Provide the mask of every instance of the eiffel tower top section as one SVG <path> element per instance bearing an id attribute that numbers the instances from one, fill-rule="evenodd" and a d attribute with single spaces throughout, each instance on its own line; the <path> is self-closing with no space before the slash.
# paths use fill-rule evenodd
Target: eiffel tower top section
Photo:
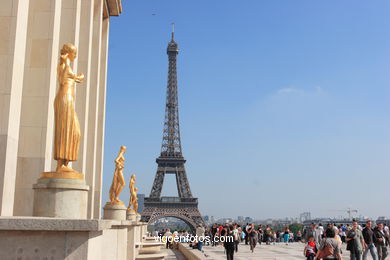
<path id="1" fill-rule="evenodd" d="M 169 63 L 168 72 L 168 79 L 166 97 L 165 117 L 162 144 L 160 158 L 172 158 L 181 159 L 183 158 L 181 145 L 179 120 L 178 97 L 177 70 L 176 69 L 176 58 L 179 52 L 178 45 L 174 39 L 174 31 L 172 31 L 172 36 L 171 40 L 168 44 L 167 51 Z"/>

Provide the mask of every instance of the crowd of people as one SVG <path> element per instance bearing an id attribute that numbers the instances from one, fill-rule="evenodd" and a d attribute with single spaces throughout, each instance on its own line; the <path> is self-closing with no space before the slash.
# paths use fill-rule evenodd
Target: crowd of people
<path id="1" fill-rule="evenodd" d="M 373 229 L 372 221 L 368 220 L 363 227 L 359 225 L 357 221 L 353 221 L 351 225 L 345 225 L 328 224 L 326 228 L 321 225 L 312 224 L 305 234 L 305 239 L 307 243 L 304 250 L 304 254 L 308 260 L 318 259 L 337 260 L 342 259 L 342 244 L 347 243 L 346 249 L 349 253 L 350 260 L 366 260 L 369 254 L 373 260 L 385 260 L 388 254 L 389 240 L 389 228 L 383 223 L 377 223 Z"/>
<path id="2" fill-rule="evenodd" d="M 377 223 L 374 228 L 372 221 L 367 221 L 362 227 L 355 220 L 349 225 L 326 224 L 325 228 L 322 224 L 313 224 L 307 228 L 293 232 L 287 226 L 280 230 L 273 230 L 271 226 L 256 225 L 248 223 L 245 225 L 240 225 L 236 223 L 231 223 L 223 225 L 214 224 L 209 228 L 198 226 L 196 230 L 196 236 L 210 238 L 205 240 L 199 240 L 195 242 L 186 240 L 189 234 L 184 231 L 171 233 L 169 229 L 165 231 L 155 234 L 161 236 L 176 236 L 180 237 L 180 242 L 189 242 L 194 249 L 202 250 L 204 244 L 211 246 L 223 245 L 227 260 L 233 260 L 235 252 L 238 252 L 240 244 L 248 245 L 253 253 L 258 244 L 264 244 L 269 245 L 279 243 L 284 243 L 287 245 L 293 242 L 304 242 L 303 256 L 308 260 L 326 259 L 327 260 L 341 260 L 343 254 L 348 254 L 342 250 L 344 244 L 346 244 L 346 249 L 349 253 L 349 260 L 367 260 L 370 254 L 373 260 L 385 260 L 388 254 L 389 240 L 389 227 L 382 223 Z M 175 247 L 175 244 L 167 242 L 167 248 Z"/>

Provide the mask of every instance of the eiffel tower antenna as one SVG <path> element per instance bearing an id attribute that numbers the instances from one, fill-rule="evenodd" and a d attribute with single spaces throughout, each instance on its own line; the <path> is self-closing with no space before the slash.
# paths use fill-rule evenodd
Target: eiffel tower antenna
<path id="1" fill-rule="evenodd" d="M 174 40 L 175 24 L 174 22 L 171 23 L 172 27 L 172 40 Z"/>

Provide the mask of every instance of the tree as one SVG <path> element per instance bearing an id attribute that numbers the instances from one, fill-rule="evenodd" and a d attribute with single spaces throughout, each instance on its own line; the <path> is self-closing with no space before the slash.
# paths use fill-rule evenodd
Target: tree
<path id="1" fill-rule="evenodd" d="M 297 233 L 299 231 L 303 232 L 302 231 L 303 229 L 303 225 L 298 223 L 294 223 L 290 225 L 289 226 L 290 231 L 294 234 L 295 237 Z"/>

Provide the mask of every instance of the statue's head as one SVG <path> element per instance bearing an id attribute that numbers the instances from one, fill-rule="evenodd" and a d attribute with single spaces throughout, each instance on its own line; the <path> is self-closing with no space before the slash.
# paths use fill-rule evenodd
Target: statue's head
<path id="1" fill-rule="evenodd" d="M 120 149 L 123 153 L 124 152 L 126 151 L 126 146 L 121 146 Z"/>
<path id="2" fill-rule="evenodd" d="M 136 179 L 136 175 L 134 174 L 133 174 L 131 176 L 131 180 L 132 178 L 135 182 Z"/>
<path id="3" fill-rule="evenodd" d="M 74 61 L 77 56 L 77 49 L 74 44 L 69 43 L 65 43 L 67 44 L 64 44 L 61 50 L 61 55 L 69 54 L 68 55 L 68 56 L 71 61 Z"/>

